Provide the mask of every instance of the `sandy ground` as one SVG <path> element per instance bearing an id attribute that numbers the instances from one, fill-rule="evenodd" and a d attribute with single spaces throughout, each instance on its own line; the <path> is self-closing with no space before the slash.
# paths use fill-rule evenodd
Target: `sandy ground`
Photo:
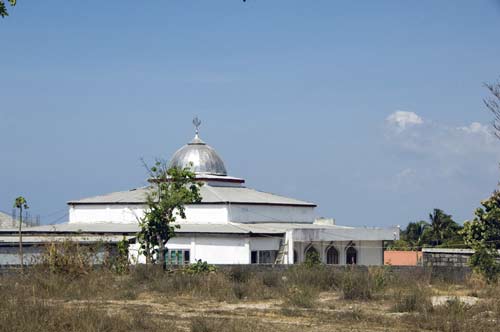
<path id="1" fill-rule="evenodd" d="M 157 319 L 174 319 L 178 322 L 178 326 L 181 330 L 190 331 L 191 319 L 201 316 L 210 319 L 221 319 L 242 320 L 268 326 L 268 331 L 298 331 L 302 332 L 319 331 L 408 331 L 408 327 L 399 322 L 401 316 L 406 314 L 390 312 L 390 305 L 382 301 L 365 301 L 361 302 L 340 300 L 339 294 L 333 293 L 322 293 L 319 298 L 315 307 L 310 309 L 304 308 L 288 307 L 281 301 L 274 300 L 264 301 L 244 301 L 233 303 L 210 301 L 196 301 L 191 298 L 183 297 L 168 298 L 159 294 L 143 293 L 135 300 L 79 301 L 63 302 L 68 306 L 81 306 L 90 305 L 101 308 L 111 313 L 123 311 L 140 310 Z"/>

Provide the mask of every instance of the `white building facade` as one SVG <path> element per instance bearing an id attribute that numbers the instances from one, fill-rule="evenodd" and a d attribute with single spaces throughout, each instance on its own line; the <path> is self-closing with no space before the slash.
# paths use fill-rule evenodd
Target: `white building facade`
<path id="1" fill-rule="evenodd" d="M 198 181 L 202 183 L 200 190 L 202 202 L 186 206 L 186 218 L 177 220 L 180 227 L 176 232 L 176 236 L 168 241 L 167 261 L 173 264 L 187 264 L 201 260 L 213 264 L 294 264 L 303 262 L 308 256 L 313 254 L 326 264 L 340 264 L 383 265 L 383 241 L 399 239 L 399 228 L 361 228 L 338 226 L 332 220 L 316 222 L 315 211 L 316 204 L 248 188 L 243 179 L 229 176 L 222 160 L 215 150 L 200 139 L 197 131 L 193 140 L 173 154 L 168 167 L 191 167 Z M 135 263 L 145 263 L 145 258 L 139 251 L 139 244 L 134 241 L 139 228 L 138 222 L 144 216 L 146 196 L 151 187 L 143 187 L 132 190 L 107 194 L 68 202 L 69 208 L 69 222 L 64 224 L 34 227 L 24 236 L 36 242 L 52 236 L 82 236 L 86 234 L 91 238 L 100 237 L 116 240 L 124 236 L 130 240 L 130 260 Z M 7 233 L 0 232 L 0 247 L 9 245 Z"/>

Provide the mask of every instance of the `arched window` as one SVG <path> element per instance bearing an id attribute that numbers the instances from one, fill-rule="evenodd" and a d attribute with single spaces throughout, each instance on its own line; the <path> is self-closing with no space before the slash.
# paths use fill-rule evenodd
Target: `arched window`
<path id="1" fill-rule="evenodd" d="M 332 246 L 327 249 L 326 256 L 327 260 L 327 264 L 339 264 L 339 255 L 337 249 L 334 247 Z"/>
<path id="2" fill-rule="evenodd" d="M 311 245 L 306 249 L 305 254 L 305 261 L 308 261 L 312 263 L 320 263 L 320 256 L 317 250 Z"/>
<path id="3" fill-rule="evenodd" d="M 357 251 L 353 246 L 349 246 L 346 250 L 346 264 L 357 264 Z"/>
<path id="4" fill-rule="evenodd" d="M 298 252 L 295 250 L 293 250 L 293 263 L 296 264 L 298 263 Z"/>

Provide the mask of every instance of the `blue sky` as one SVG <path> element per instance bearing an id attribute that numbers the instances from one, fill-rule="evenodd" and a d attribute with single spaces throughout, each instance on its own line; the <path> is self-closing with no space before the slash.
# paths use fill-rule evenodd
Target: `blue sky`
<path id="1" fill-rule="evenodd" d="M 245 178 L 250 187 L 317 202 L 319 216 L 334 217 L 340 225 L 395 225 L 426 218 L 432 208 L 443 208 L 460 222 L 471 217 L 476 206 L 496 188 L 499 177 L 500 143 L 489 134 L 490 117 L 481 100 L 488 95 L 482 83 L 495 81 L 500 76 L 500 1 L 489 0 L 479 1 L 291 1 L 119 1 L 43 1 L 20 0 L 7 19 L 0 20 L 1 42 L 0 51 L 0 210 L 10 212 L 13 199 L 22 193 L 29 200 L 32 214 L 40 214 L 44 223 L 65 221 L 67 200 L 142 186 L 147 175 L 139 159 L 167 158 L 193 137 L 192 118 L 196 114 L 202 119 L 201 136 L 221 154 L 231 175 Z"/>

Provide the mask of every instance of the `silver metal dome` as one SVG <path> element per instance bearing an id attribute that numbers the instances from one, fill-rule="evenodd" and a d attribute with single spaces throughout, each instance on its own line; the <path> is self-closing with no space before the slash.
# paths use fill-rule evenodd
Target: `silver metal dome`
<path id="1" fill-rule="evenodd" d="M 224 163 L 215 150 L 198 137 L 198 133 L 197 133 L 192 141 L 175 152 L 169 163 L 169 168 L 174 167 L 181 168 L 190 167 L 190 163 L 192 163 L 191 170 L 197 174 L 227 176 L 227 172 Z"/>

